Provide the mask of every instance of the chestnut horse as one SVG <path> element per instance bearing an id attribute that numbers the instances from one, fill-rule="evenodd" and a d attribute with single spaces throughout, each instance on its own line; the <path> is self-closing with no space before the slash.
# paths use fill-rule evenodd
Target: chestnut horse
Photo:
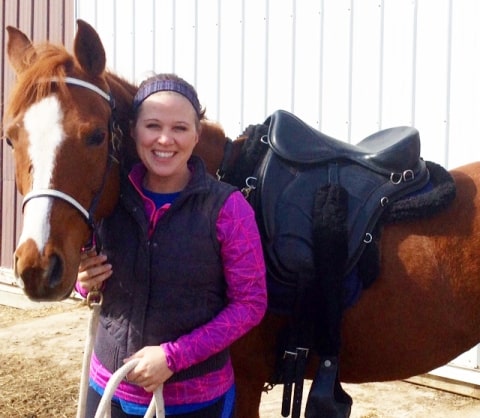
<path id="1" fill-rule="evenodd" d="M 131 101 L 136 88 L 105 69 L 105 52 L 97 33 L 85 22 L 79 21 L 72 56 L 63 47 L 47 44 L 34 46 L 20 30 L 8 27 L 8 56 L 18 78 L 6 110 L 4 132 L 14 152 L 17 187 L 24 196 L 24 224 L 14 259 L 14 272 L 31 300 L 60 300 L 70 295 L 76 279 L 80 250 L 89 241 L 96 222 L 111 211 L 117 200 L 119 165 L 128 169 L 132 142 L 118 132 L 127 132 Z M 480 341 L 480 197 L 477 191 L 480 187 L 480 163 L 474 163 L 451 171 L 457 187 L 457 196 L 447 210 L 425 219 L 386 225 L 383 230 L 380 243 L 381 260 L 379 277 L 345 313 L 342 325 L 342 341 L 340 357 L 340 377 L 343 382 L 355 383 L 401 379 L 427 372 L 448 362 Z M 257 418 L 262 390 L 274 372 L 277 334 L 288 319 L 268 311 L 261 324 L 231 347 L 238 393 L 237 416 L 243 418 Z M 206 125 L 196 152 L 204 158 L 211 174 L 222 166 L 226 137 L 218 126 Z M 242 146 L 242 138 L 233 142 L 233 149 L 227 161 L 237 159 Z M 312 361 L 306 375 L 310 380 L 314 375 L 317 365 Z"/>

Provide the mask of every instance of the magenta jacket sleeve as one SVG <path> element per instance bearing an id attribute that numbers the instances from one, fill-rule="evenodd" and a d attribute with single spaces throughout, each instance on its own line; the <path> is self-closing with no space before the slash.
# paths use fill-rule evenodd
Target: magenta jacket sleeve
<path id="1" fill-rule="evenodd" d="M 264 258 L 259 234 L 253 210 L 240 192 L 235 192 L 229 196 L 220 212 L 217 222 L 217 234 L 221 247 L 221 254 L 227 286 L 227 305 L 218 315 L 209 322 L 174 341 L 162 344 L 167 357 L 167 361 L 172 371 L 177 372 L 195 364 L 226 348 L 260 322 L 266 311 L 267 301 Z"/>
<path id="2" fill-rule="evenodd" d="M 81 296 L 84 298 L 86 298 L 88 294 L 88 292 L 80 286 L 79 282 L 77 281 L 76 280 L 74 290 Z"/>

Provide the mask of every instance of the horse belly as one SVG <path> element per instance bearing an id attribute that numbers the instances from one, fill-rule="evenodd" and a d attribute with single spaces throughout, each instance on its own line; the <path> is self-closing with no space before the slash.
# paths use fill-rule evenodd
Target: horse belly
<path id="1" fill-rule="evenodd" d="M 478 335 L 471 335 L 460 322 L 468 322 L 466 318 L 459 318 L 459 305 L 463 303 L 461 290 L 453 294 L 452 279 L 446 271 L 445 261 L 441 251 L 442 245 L 441 240 L 421 233 L 419 229 L 398 226 L 385 229 L 382 239 L 382 247 L 381 274 L 372 287 L 364 291 L 358 303 L 346 311 L 342 331 L 342 349 L 340 359 L 340 376 L 342 381 L 356 383 L 376 381 L 398 380 L 427 372 L 446 363 L 475 344 Z"/>

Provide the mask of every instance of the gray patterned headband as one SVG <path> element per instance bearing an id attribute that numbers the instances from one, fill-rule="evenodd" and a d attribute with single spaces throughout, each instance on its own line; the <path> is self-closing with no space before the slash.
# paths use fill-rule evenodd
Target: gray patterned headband
<path id="1" fill-rule="evenodd" d="M 201 112 L 201 107 L 196 93 L 193 88 L 181 81 L 173 80 L 152 80 L 144 83 L 140 86 L 133 100 L 133 109 L 135 113 L 137 112 L 139 107 L 146 98 L 155 93 L 162 91 L 171 91 L 179 93 L 189 100 L 200 118 Z"/>

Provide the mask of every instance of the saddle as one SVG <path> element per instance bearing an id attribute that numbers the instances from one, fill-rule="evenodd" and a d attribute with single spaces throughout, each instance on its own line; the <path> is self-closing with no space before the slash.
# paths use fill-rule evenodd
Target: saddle
<path id="1" fill-rule="evenodd" d="M 297 286 L 299 276 L 311 277 L 316 275 L 314 259 L 312 230 L 314 201 L 318 189 L 328 186 L 338 186 L 347 192 L 348 257 L 343 275 L 348 275 L 357 262 L 364 248 L 372 240 L 372 232 L 383 211 L 393 202 L 424 187 L 429 180 L 429 172 L 425 163 L 420 157 L 420 140 L 418 131 L 410 127 L 400 127 L 383 130 L 362 140 L 358 145 L 348 144 L 325 135 L 314 129 L 289 112 L 278 110 L 264 122 L 269 125 L 268 136 L 262 140 L 268 144 L 268 150 L 257 168 L 255 176 L 257 180 L 256 188 L 250 200 L 257 214 L 257 220 L 262 235 L 269 276 L 281 283 Z"/>

